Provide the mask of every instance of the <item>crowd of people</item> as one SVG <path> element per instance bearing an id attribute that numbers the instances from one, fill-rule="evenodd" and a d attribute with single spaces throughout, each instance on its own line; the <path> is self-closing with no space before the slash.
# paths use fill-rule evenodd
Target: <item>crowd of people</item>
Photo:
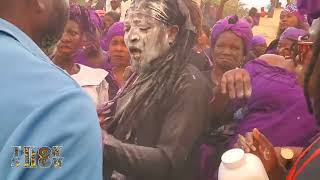
<path id="1" fill-rule="evenodd" d="M 82 6 L 75 1 L 55 0 L 2 0 L 0 4 L 0 79 L 2 85 L 0 91 L 1 122 L 0 131 L 0 180 L 67 179 L 143 180 L 216 180 L 222 154 L 231 148 L 240 148 L 259 157 L 262 162 L 270 180 L 315 180 L 320 178 L 320 172 L 316 170 L 320 165 L 320 70 L 318 61 L 320 52 L 320 3 L 316 0 L 291 2 L 282 9 L 277 37 L 269 45 L 264 36 L 253 34 L 252 28 L 259 24 L 257 9 L 252 8 L 246 18 L 235 15 L 223 17 L 223 9 L 228 0 L 221 0 L 219 8 L 211 12 L 209 2 L 190 0 L 132 0 L 130 7 L 125 11 L 120 0 L 110 0 L 107 7 L 99 3 Z M 42 147 L 62 146 L 63 162 L 61 168 L 24 168 L 26 159 L 23 146 Z M 21 146 L 21 166 L 12 163 L 12 147 Z M 290 150 L 294 155 L 291 159 L 283 158 L 282 149 Z M 54 163 L 49 155 L 45 162 Z M 39 158 L 43 160 L 43 155 L 39 154 Z"/>

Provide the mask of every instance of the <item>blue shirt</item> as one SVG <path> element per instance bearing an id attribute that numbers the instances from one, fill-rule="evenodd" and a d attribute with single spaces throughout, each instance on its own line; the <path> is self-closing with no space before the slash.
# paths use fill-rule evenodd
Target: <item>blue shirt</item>
<path id="1" fill-rule="evenodd" d="M 39 47 L 23 32 L 18 28 L 12 24 L 0 18 L 0 120 L 0 180 L 35 180 L 39 179 L 54 180 L 60 179 L 67 180 L 71 180 L 75 179 L 80 180 L 91 180 L 102 179 L 102 147 L 101 132 L 99 126 L 97 114 L 92 100 L 86 95 L 72 78 L 52 63 Z M 43 168 L 27 169 L 23 168 L 24 163 L 22 161 L 19 167 L 11 167 L 11 162 L 13 155 L 13 150 L 12 146 L 34 146 L 38 147 L 49 146 L 62 146 L 61 155 L 64 159 L 61 168 Z M 24 161 L 23 155 L 21 160 Z"/>

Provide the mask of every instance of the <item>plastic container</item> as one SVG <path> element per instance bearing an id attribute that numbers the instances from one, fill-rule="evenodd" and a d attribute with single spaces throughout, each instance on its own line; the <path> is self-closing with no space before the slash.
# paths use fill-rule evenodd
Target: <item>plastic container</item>
<path id="1" fill-rule="evenodd" d="M 258 157 L 254 155 L 249 153 L 245 153 L 242 149 L 233 149 L 228 151 L 223 154 L 221 159 L 222 161 L 219 168 L 218 179 L 219 180 L 269 180 L 268 176 L 261 161 Z"/>

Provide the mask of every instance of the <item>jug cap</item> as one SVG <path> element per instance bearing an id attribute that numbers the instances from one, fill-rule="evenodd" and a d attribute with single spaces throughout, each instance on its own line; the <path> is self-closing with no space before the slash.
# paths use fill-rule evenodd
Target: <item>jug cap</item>
<path id="1" fill-rule="evenodd" d="M 245 152 L 241 149 L 235 148 L 237 149 L 233 149 L 229 150 L 222 155 L 221 159 L 223 164 L 228 168 L 236 168 L 240 166 L 244 163 L 245 157 Z"/>

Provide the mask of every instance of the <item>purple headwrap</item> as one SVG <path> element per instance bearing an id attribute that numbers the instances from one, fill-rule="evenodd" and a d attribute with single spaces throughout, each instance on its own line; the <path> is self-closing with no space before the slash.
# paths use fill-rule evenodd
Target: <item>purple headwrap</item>
<path id="1" fill-rule="evenodd" d="M 80 25 L 81 30 L 86 33 L 95 34 L 95 30 L 96 26 L 95 25 L 91 20 L 91 18 L 90 11 L 86 8 L 77 4 L 72 3 L 70 6 L 70 17 L 69 19 L 76 22 L 76 23 Z"/>
<path id="2" fill-rule="evenodd" d="M 287 39 L 297 41 L 299 37 L 299 36 L 303 36 L 307 34 L 308 34 L 308 32 L 304 30 L 292 27 L 287 28 L 285 31 L 284 31 L 280 37 L 280 41 L 284 40 L 282 39 Z"/>
<path id="3" fill-rule="evenodd" d="M 213 26 L 212 31 L 211 38 L 211 42 L 212 46 L 214 46 L 220 34 L 221 34 L 226 31 L 231 31 L 236 34 L 236 35 L 242 39 L 245 46 L 245 52 L 248 53 L 248 52 L 251 48 L 251 46 L 253 35 L 252 30 L 249 23 L 243 20 L 238 20 L 240 19 L 236 16 L 229 16 L 219 21 Z"/>
<path id="4" fill-rule="evenodd" d="M 301 22 L 306 22 L 306 17 L 302 14 L 300 13 L 296 4 L 295 3 L 287 5 L 281 13 L 281 14 L 284 13 L 291 13 L 295 15 L 299 20 Z"/>
<path id="5" fill-rule="evenodd" d="M 109 45 L 111 41 L 114 36 L 124 36 L 124 25 L 122 22 L 118 22 L 116 23 L 110 27 L 109 32 L 108 30 L 107 38 L 104 43 L 109 46 Z M 76 62 L 85 65 L 90 66 L 89 61 L 88 63 L 88 58 L 85 53 L 84 50 L 79 50 L 75 55 Z M 97 68 L 101 68 L 106 70 L 110 72 L 111 70 L 112 72 L 112 68 L 109 57 L 106 53 L 105 56 L 106 60 L 105 58 L 104 64 Z"/>
<path id="6" fill-rule="evenodd" d="M 105 39 L 103 39 L 102 45 L 103 43 L 105 47 L 101 47 L 105 50 L 108 51 L 109 47 L 109 45 L 113 37 L 118 36 L 124 36 L 125 32 L 124 31 L 124 23 L 122 22 L 117 22 L 113 24 L 109 29 Z"/>
<path id="7" fill-rule="evenodd" d="M 311 24 L 312 20 L 317 18 L 320 17 L 320 1 L 318 0 L 297 0 L 297 6 L 301 14 L 307 14 L 308 16 L 309 23 Z"/>
<path id="8" fill-rule="evenodd" d="M 261 45 L 267 44 L 265 37 L 260 35 L 257 35 L 253 37 L 252 42 L 252 46 Z"/>
<path id="9" fill-rule="evenodd" d="M 90 19 L 92 23 L 95 27 L 96 28 L 101 32 L 103 32 L 104 28 L 104 24 L 102 20 L 96 12 L 97 11 L 91 10 L 89 11 L 90 15 Z"/>

